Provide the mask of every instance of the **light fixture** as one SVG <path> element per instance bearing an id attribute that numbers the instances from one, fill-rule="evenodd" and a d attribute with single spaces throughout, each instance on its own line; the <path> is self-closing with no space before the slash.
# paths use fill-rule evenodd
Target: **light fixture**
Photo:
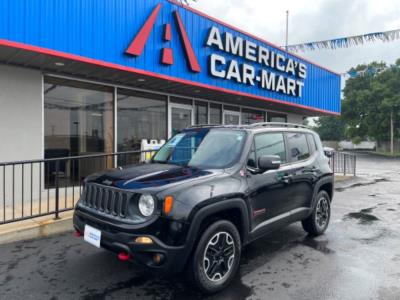
<path id="1" fill-rule="evenodd" d="M 61 62 L 55 62 L 54 65 L 58 67 L 64 67 L 65 65 L 65 63 Z"/>
<path id="2" fill-rule="evenodd" d="M 143 78 L 140 78 L 136 80 L 139 82 L 144 82 L 147 80 Z"/>
<path id="3" fill-rule="evenodd" d="M 167 215 L 171 212 L 173 204 L 173 200 L 174 200 L 172 196 L 167 196 L 166 198 L 165 196 L 164 209 L 164 213 Z"/>
<path id="4" fill-rule="evenodd" d="M 137 237 L 135 240 L 135 243 L 142 244 L 153 244 L 153 240 L 152 239 L 148 237 L 140 236 L 141 237 Z"/>

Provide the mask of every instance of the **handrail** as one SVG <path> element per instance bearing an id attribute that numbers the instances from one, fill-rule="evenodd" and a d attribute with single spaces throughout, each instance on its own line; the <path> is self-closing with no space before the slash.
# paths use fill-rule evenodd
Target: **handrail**
<path id="1" fill-rule="evenodd" d="M 0 162 L 0 166 L 4 166 L 20 164 L 41 163 L 46 162 L 61 161 L 86 159 L 103 157 L 108 156 L 113 156 L 129 154 L 139 154 L 147 152 L 154 152 L 154 150 L 135 150 L 133 151 L 120 152 L 106 153 L 97 154 L 82 156 L 75 156 L 56 158 L 41 159 L 29 160 L 22 161 L 4 162 Z"/>

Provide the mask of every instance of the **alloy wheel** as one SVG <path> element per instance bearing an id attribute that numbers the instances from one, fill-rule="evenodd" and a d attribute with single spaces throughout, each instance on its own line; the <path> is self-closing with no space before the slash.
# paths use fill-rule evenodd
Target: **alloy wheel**
<path id="1" fill-rule="evenodd" d="M 329 220 L 330 214 L 330 209 L 328 199 L 325 198 L 325 197 L 321 197 L 317 203 L 315 219 L 316 217 L 316 223 L 321 229 L 325 227 L 327 224 Z"/>
<path id="2" fill-rule="evenodd" d="M 235 247 L 234 240 L 230 234 L 226 232 L 218 232 L 210 239 L 205 249 L 203 257 L 203 268 L 206 276 L 210 281 L 217 282 L 222 280 L 228 275 L 232 268 L 235 256 Z"/>

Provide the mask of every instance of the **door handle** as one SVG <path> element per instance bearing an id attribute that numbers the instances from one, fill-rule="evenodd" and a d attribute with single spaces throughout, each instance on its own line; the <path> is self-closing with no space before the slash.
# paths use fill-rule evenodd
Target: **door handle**
<path id="1" fill-rule="evenodd" d="M 284 183 L 289 184 L 293 176 L 294 175 L 285 175 L 281 177 L 281 179 Z"/>
<path id="2" fill-rule="evenodd" d="M 311 167 L 313 168 L 308 168 L 303 170 L 302 173 L 314 173 L 318 171 L 318 168 L 316 167 Z"/>

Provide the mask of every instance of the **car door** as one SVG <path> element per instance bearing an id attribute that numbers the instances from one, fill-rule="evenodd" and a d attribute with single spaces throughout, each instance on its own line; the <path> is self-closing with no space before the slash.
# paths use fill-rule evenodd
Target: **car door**
<path id="1" fill-rule="evenodd" d="M 291 216 L 287 209 L 290 184 L 286 177 L 285 165 L 287 161 L 287 157 L 284 134 L 281 132 L 270 132 L 268 133 L 261 133 L 254 136 L 252 149 L 249 155 L 248 162 L 248 176 L 249 196 L 252 209 L 252 225 L 253 231 L 264 231 L 262 227 L 270 225 Z M 276 155 L 280 156 L 282 164 L 281 168 L 277 170 L 270 170 L 263 173 L 257 172 L 257 159 L 262 155 Z"/>
<path id="2" fill-rule="evenodd" d="M 317 166 L 316 164 L 317 154 L 314 150 L 310 148 L 309 140 L 307 138 L 307 134 L 302 132 L 285 132 L 286 139 L 289 167 L 286 171 L 288 178 L 290 181 L 290 195 L 288 195 L 289 203 L 287 209 L 291 210 L 294 214 L 306 214 L 309 207 L 313 194 L 314 185 L 316 181 Z"/>

